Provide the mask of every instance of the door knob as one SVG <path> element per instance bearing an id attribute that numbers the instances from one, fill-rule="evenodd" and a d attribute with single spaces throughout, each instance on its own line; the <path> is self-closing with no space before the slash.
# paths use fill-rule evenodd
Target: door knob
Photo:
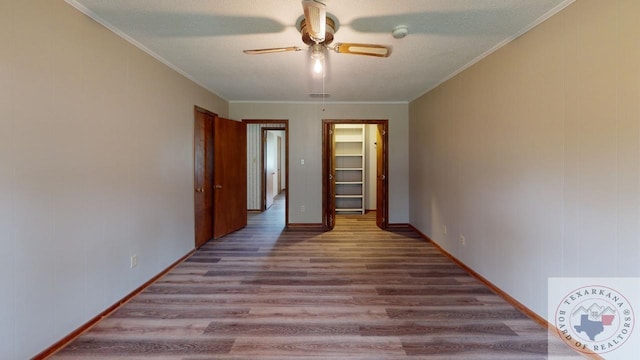
<path id="1" fill-rule="evenodd" d="M 222 185 L 215 185 L 215 188 L 218 189 L 222 189 Z"/>

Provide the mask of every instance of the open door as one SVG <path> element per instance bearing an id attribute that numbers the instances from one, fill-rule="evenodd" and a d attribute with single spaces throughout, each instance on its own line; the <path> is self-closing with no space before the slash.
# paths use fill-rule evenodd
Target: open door
<path id="1" fill-rule="evenodd" d="M 194 113 L 195 120 L 194 133 L 194 190 L 195 236 L 195 247 L 198 248 L 213 238 L 213 169 L 214 165 L 213 150 L 213 122 L 216 115 L 200 108 L 196 107 Z"/>
<path id="2" fill-rule="evenodd" d="M 388 168 L 387 159 L 388 155 L 387 150 L 387 124 L 378 124 L 376 134 L 376 217 L 376 223 L 379 228 L 386 229 L 388 222 L 388 207 L 387 178 Z"/>
<path id="3" fill-rule="evenodd" d="M 327 231 L 334 229 L 335 224 L 335 156 L 334 152 L 335 146 L 335 124 L 326 122 L 323 125 L 323 176 L 324 178 L 322 182 L 323 186 L 323 229 Z"/>
<path id="4" fill-rule="evenodd" d="M 213 237 L 218 238 L 244 227 L 247 223 L 247 206 L 246 131 L 244 123 L 223 118 L 215 117 L 213 125 L 214 171 L 213 176 L 214 222 Z"/>

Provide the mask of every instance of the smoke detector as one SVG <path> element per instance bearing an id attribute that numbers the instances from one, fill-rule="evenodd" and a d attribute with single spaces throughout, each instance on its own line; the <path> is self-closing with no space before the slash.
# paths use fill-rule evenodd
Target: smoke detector
<path id="1" fill-rule="evenodd" d="M 405 25 L 398 25 L 393 29 L 392 34 L 394 38 L 399 39 L 406 37 L 408 33 L 408 27 Z"/>

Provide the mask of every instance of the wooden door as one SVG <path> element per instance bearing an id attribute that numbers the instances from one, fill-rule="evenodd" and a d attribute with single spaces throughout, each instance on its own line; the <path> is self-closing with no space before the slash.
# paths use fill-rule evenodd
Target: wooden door
<path id="1" fill-rule="evenodd" d="M 388 137 L 386 128 L 386 124 L 377 124 L 376 146 L 376 176 L 376 223 L 379 228 L 386 229 L 388 222 L 388 207 L 387 180 L 388 168 L 386 158 L 387 160 L 387 141 Z"/>
<path id="2" fill-rule="evenodd" d="M 203 109 L 196 107 L 194 113 L 195 117 L 194 146 L 194 196 L 195 218 L 195 246 L 198 248 L 208 241 L 213 238 L 213 161 L 213 121 L 215 115 Z"/>
<path id="3" fill-rule="evenodd" d="M 324 178 L 322 182 L 323 186 L 323 209 L 324 213 L 323 218 L 323 229 L 328 231 L 333 229 L 335 225 L 335 156 L 334 152 L 335 146 L 335 125 L 326 121 L 323 125 L 323 176 Z"/>
<path id="4" fill-rule="evenodd" d="M 214 238 L 218 238 L 244 227 L 247 223 L 247 190 L 246 131 L 244 123 L 218 117 L 214 118 L 213 126 L 214 170 L 213 174 L 214 194 L 213 198 L 214 218 Z"/>

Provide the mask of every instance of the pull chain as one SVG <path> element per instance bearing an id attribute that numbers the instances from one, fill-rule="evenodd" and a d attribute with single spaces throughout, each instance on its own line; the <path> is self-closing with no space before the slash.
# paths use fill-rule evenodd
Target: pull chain
<path id="1" fill-rule="evenodd" d="M 326 68 L 326 61 L 323 67 L 322 86 L 322 110 L 324 113 L 325 109 L 325 99 L 326 95 L 325 86 Z"/>

